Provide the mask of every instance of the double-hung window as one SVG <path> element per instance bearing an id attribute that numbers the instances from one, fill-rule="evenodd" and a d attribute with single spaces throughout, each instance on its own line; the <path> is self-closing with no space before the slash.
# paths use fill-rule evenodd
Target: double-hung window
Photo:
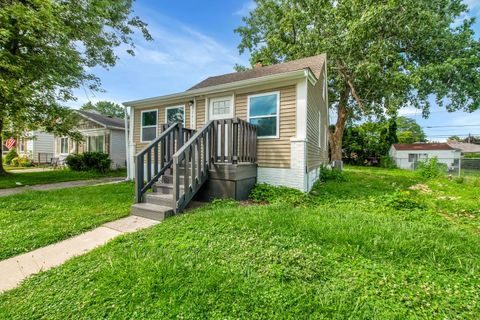
<path id="1" fill-rule="evenodd" d="M 248 121 L 257 127 L 257 136 L 260 138 L 279 138 L 279 118 L 280 96 L 279 92 L 274 92 L 272 93 L 267 93 L 248 96 Z"/>
<path id="2" fill-rule="evenodd" d="M 185 107 L 183 106 L 173 106 L 175 107 L 170 107 L 166 108 L 166 122 L 169 124 L 180 123 L 184 125 L 185 125 Z"/>
<path id="3" fill-rule="evenodd" d="M 60 153 L 63 154 L 68 154 L 69 149 L 68 146 L 68 137 L 64 137 L 60 138 Z"/>
<path id="4" fill-rule="evenodd" d="M 156 110 L 146 110 L 141 112 L 141 142 L 148 142 L 153 140 L 157 137 L 158 125 L 158 111 Z"/>

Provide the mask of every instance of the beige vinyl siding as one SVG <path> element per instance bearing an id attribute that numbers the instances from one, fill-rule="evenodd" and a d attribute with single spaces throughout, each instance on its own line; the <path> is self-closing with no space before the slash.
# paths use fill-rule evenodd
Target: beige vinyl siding
<path id="1" fill-rule="evenodd" d="M 322 77 L 317 81 L 315 86 L 308 82 L 307 95 L 307 170 L 310 171 L 318 167 L 328 159 L 328 153 L 325 136 L 325 129 L 327 126 L 328 112 L 325 101 L 323 97 L 323 89 L 324 83 L 322 71 Z M 319 111 L 320 113 L 320 120 L 319 117 Z"/>
<path id="2" fill-rule="evenodd" d="M 280 119 L 279 138 L 269 139 L 258 139 L 257 146 L 258 167 L 286 168 L 290 168 L 290 153 L 291 144 L 290 139 L 296 135 L 296 85 L 291 85 L 284 87 L 239 94 L 235 96 L 235 116 L 247 120 L 247 99 L 249 95 L 278 91 L 280 94 Z"/>
<path id="3" fill-rule="evenodd" d="M 165 113 L 167 107 L 180 106 L 184 106 L 185 113 L 184 114 L 186 128 L 190 128 L 190 106 L 188 101 L 185 102 L 171 103 L 164 105 L 154 107 L 134 108 L 134 118 L 133 139 L 135 143 L 137 153 L 147 146 L 149 142 L 142 143 L 140 134 L 141 130 L 141 112 L 147 110 L 157 110 L 157 122 L 158 126 L 157 137 L 161 130 L 161 125 L 166 123 Z"/>
<path id="4" fill-rule="evenodd" d="M 202 128 L 205 124 L 205 99 L 197 99 L 196 102 L 196 130 L 198 130 Z"/>

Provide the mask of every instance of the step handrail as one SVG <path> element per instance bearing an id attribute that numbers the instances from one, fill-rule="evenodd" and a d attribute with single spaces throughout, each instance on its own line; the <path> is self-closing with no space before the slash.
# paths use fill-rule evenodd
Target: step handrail
<path id="1" fill-rule="evenodd" d="M 142 202 L 143 196 L 149 189 L 171 165 L 173 160 L 172 156 L 183 144 L 184 132 L 182 124 L 176 123 L 169 126 L 155 139 L 151 142 L 142 150 L 135 155 L 135 198 L 137 203 Z M 145 168 L 146 167 L 147 175 L 145 178 Z M 153 163 L 152 160 L 152 150 L 153 152 Z M 152 173 L 152 165 L 153 167 L 153 176 Z"/>

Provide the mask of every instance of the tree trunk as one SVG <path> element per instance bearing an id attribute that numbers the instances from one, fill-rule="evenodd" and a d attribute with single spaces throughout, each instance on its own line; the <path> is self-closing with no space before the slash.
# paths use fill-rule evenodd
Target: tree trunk
<path id="1" fill-rule="evenodd" d="M 344 131 L 345 125 L 348 115 L 347 103 L 350 92 L 350 89 L 347 87 L 341 95 L 337 108 L 337 119 L 334 131 L 331 138 L 331 160 L 333 161 L 338 160 L 342 161 L 342 142 Z"/>
<path id="2" fill-rule="evenodd" d="M 0 118 L 0 176 L 5 175 L 6 173 L 5 169 L 3 167 L 3 142 L 2 138 L 3 128 L 3 119 Z"/>

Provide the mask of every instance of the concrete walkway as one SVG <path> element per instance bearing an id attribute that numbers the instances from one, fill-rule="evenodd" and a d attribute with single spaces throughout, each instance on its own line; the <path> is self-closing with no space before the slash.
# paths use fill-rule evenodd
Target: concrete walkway
<path id="1" fill-rule="evenodd" d="M 92 250 L 97 247 L 103 245 L 112 239 L 122 234 L 133 232 L 152 226 L 160 222 L 134 216 L 128 216 L 128 217 L 107 223 L 95 229 L 72 238 L 41 248 L 35 250 L 31 252 L 7 259 L 0 262 L 0 293 L 14 288 L 18 286 L 22 280 L 34 274 L 60 265 L 72 257 L 80 255 Z"/>
<path id="2" fill-rule="evenodd" d="M 8 170 L 9 173 L 27 173 L 38 172 L 51 171 L 55 169 L 48 167 L 39 167 L 41 168 L 35 167 L 37 168 L 20 169 L 16 169 Z"/>
<path id="3" fill-rule="evenodd" d="M 69 188 L 76 187 L 97 185 L 113 183 L 118 183 L 126 180 L 124 177 L 110 177 L 106 178 L 87 180 L 72 181 L 55 183 L 34 185 L 32 186 L 25 186 L 13 188 L 4 189 L 0 189 L 0 197 L 7 196 L 24 192 L 28 190 L 34 190 L 39 191 L 59 189 Z"/>

